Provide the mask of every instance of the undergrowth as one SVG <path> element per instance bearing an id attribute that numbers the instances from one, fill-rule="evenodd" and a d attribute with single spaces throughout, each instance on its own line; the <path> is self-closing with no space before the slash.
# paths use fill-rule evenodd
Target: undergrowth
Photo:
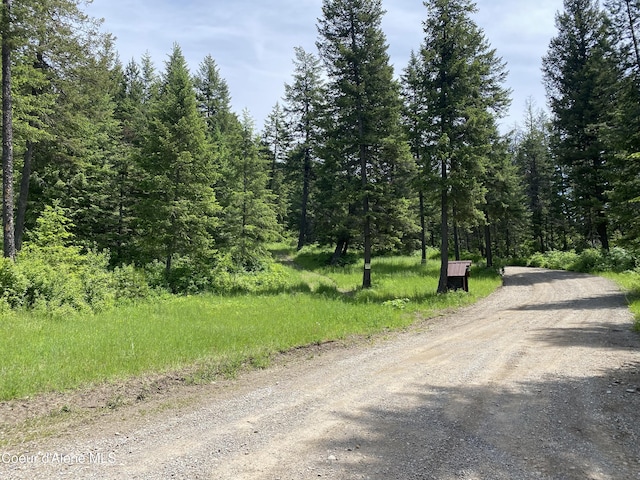
<path id="1" fill-rule="evenodd" d="M 373 289 L 361 290 L 360 285 L 363 265 L 360 260 L 339 269 L 322 263 L 320 252 L 304 251 L 297 255 L 289 252 L 295 263 L 275 264 L 267 270 L 237 279 L 242 285 L 223 294 L 166 295 L 99 311 L 33 310 L 16 309 L 3 311 L 0 319 L 0 401 L 54 391 L 61 391 L 142 374 L 175 371 L 198 366 L 193 381 L 217 375 L 231 375 L 244 365 L 265 367 L 274 354 L 302 346 L 404 328 L 417 320 L 450 308 L 468 304 L 491 292 L 502 283 L 497 273 L 479 269 L 472 272 L 471 293 L 453 292 L 447 295 L 436 295 L 437 261 L 421 265 L 419 256 L 375 258 L 373 264 Z"/>

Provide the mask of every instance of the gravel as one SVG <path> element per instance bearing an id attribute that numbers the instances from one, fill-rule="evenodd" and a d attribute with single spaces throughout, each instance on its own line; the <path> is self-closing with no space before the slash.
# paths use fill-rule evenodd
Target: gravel
<path id="1" fill-rule="evenodd" d="M 581 274 L 511 267 L 506 269 L 504 287 L 478 304 L 417 325 L 406 331 L 352 344 L 299 352 L 282 358 L 266 370 L 247 372 L 238 379 L 190 389 L 177 389 L 169 395 L 87 418 L 59 431 L 56 436 L 0 448 L 0 479 L 270 479 L 506 479 L 640 479 L 640 339 L 632 330 L 632 317 L 626 307 L 624 295 L 608 280 Z"/>

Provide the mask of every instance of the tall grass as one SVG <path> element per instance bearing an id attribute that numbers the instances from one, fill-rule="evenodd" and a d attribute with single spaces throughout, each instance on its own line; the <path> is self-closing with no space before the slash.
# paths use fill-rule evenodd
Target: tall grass
<path id="1" fill-rule="evenodd" d="M 472 302 L 494 290 L 501 282 L 497 275 L 475 272 L 471 284 L 472 294 L 435 295 L 437 266 L 432 264 L 422 266 L 418 257 L 379 258 L 373 265 L 373 290 L 359 290 L 362 266 L 356 263 L 341 270 L 318 265 L 305 271 L 288 267 L 281 267 L 276 289 L 266 281 L 263 289 L 250 294 L 221 296 L 213 295 L 162 298 L 152 302 L 126 306 L 96 314 L 71 314 L 64 316 L 8 311 L 0 319 L 0 400 L 19 398 L 49 391 L 60 391 L 152 372 L 169 372 L 189 367 L 199 369 L 201 375 L 230 374 L 243 364 L 266 365 L 273 354 L 301 346 L 359 335 L 369 335 L 389 329 L 398 329 L 438 310 Z"/>

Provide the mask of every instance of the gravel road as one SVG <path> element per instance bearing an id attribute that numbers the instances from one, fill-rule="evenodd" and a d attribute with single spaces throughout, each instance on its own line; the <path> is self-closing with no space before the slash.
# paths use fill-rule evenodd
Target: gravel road
<path id="1" fill-rule="evenodd" d="M 640 338 L 632 330 L 632 317 L 619 290 L 605 279 L 572 273 L 510 267 L 505 272 L 505 286 L 490 297 L 469 308 L 425 322 L 409 331 L 346 347 L 331 348 L 282 359 L 269 369 L 246 373 L 236 380 L 204 387 L 186 404 L 134 414 L 126 407 L 53 438 L 8 448 L 0 460 L 0 478 L 5 479 L 263 479 L 441 479 L 640 479 Z"/>

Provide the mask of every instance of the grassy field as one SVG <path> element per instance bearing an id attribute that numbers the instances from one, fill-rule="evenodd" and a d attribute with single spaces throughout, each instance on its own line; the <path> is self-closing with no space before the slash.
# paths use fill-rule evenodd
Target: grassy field
<path id="1" fill-rule="evenodd" d="M 325 252 L 317 250 L 306 250 L 277 270 L 279 275 L 278 288 L 270 284 L 250 294 L 227 296 L 206 295 L 186 297 L 172 297 L 125 307 L 94 315 L 70 315 L 60 318 L 18 312 L 6 314 L 0 319 L 0 401 L 52 391 L 61 391 L 147 373 L 167 372 L 193 367 L 196 381 L 218 375 L 231 375 L 243 365 L 266 366 L 273 354 L 301 346 L 402 328 L 418 320 L 450 308 L 468 304 L 493 292 L 502 283 L 497 273 L 478 269 L 472 272 L 471 293 L 436 294 L 438 267 L 436 260 L 421 266 L 419 257 L 389 257 L 376 259 L 373 264 L 373 288 L 365 291 L 359 288 L 362 272 L 362 261 L 342 267 L 324 267 Z"/>

